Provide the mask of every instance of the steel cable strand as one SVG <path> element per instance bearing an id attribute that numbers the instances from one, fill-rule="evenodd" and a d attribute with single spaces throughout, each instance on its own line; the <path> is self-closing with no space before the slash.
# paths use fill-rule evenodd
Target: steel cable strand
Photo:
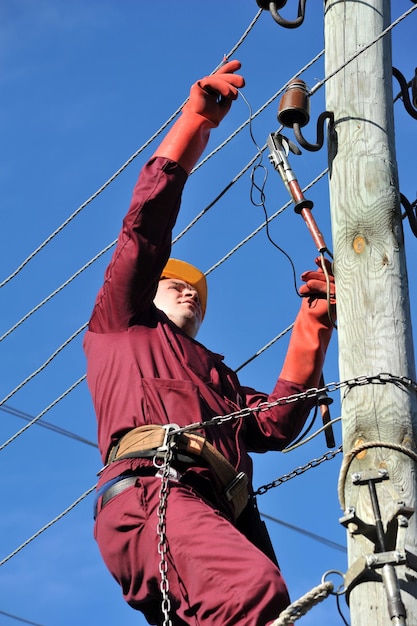
<path id="1" fill-rule="evenodd" d="M 40 366 L 25 379 L 22 381 L 10 392 L 0 401 L 0 407 L 4 404 L 22 388 L 26 384 L 46 368 L 61 351 L 86 328 L 87 324 L 83 324 L 80 328 L 75 331 L 71 336 L 48 357 L 44 363 Z"/>
<path id="2" fill-rule="evenodd" d="M 87 490 L 68 507 L 60 514 L 45 525 L 23 543 L 11 553 L 0 561 L 0 567 L 4 564 L 17 554 L 24 548 L 45 531 L 61 519 L 81 502 L 90 494 L 93 492 L 97 485 L 95 484 Z"/>
<path id="3" fill-rule="evenodd" d="M 188 100 L 188 97 L 152 136 L 135 152 L 128 159 L 102 186 L 83 203 L 56 229 L 6 278 L 0 282 L 0 289 L 13 279 L 25 266 L 81 212 L 85 208 L 113 182 L 133 161 L 140 154 L 161 134 L 178 115 Z M 255 25 L 262 13 L 262 9 L 260 9 L 237 42 L 226 56 L 226 58 L 230 57 L 240 46 L 245 40 Z M 219 64 L 212 74 L 219 68 L 221 64 Z"/>
<path id="4" fill-rule="evenodd" d="M 255 162 L 258 159 L 259 155 L 257 152 L 251 159 L 242 169 L 226 186 L 197 216 L 174 238 L 172 243 L 175 244 L 214 206 L 229 190 L 248 170 Z M 267 148 L 265 144 L 264 149 Z"/>
<path id="5" fill-rule="evenodd" d="M 87 439 L 73 432 L 68 430 L 46 421 L 47 420 L 40 420 L 35 423 L 39 426 L 82 443 L 98 449 L 98 444 L 95 442 Z M 2 405 L 0 410 L 15 417 L 20 418 L 27 422 L 32 421 L 34 416 L 29 414 L 9 405 Z"/>
<path id="6" fill-rule="evenodd" d="M 44 626 L 44 625 L 37 622 L 32 621 L 18 616 L 5 611 L 0 610 L 0 615 L 13 619 L 18 622 L 26 624 L 30 626 Z"/>
<path id="7" fill-rule="evenodd" d="M 82 273 L 94 263 L 104 254 L 110 250 L 117 242 L 113 241 L 92 258 L 85 265 L 80 268 L 63 283 L 27 313 L 17 322 L 2 335 L 0 337 L 0 343 L 25 322 L 30 317 L 72 282 Z"/>
<path id="8" fill-rule="evenodd" d="M 65 391 L 59 396 L 51 403 L 39 414 L 35 418 L 29 422 L 12 436 L 5 442 L 0 446 L 0 452 L 27 430 L 39 420 L 50 410 L 55 406 L 75 389 L 79 384 L 85 380 L 86 376 L 84 375 L 76 381 Z"/>

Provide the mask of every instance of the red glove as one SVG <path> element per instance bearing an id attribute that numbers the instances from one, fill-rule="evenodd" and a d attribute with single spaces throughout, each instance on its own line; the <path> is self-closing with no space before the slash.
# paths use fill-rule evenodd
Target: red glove
<path id="1" fill-rule="evenodd" d="M 189 99 L 183 108 L 182 113 L 158 148 L 153 156 L 160 156 L 168 158 L 180 164 L 189 174 L 207 145 L 211 128 L 217 127 L 230 109 L 232 101 L 238 97 L 238 89 L 244 86 L 244 80 L 242 76 L 233 73 L 242 67 L 239 61 L 235 60 L 227 63 L 212 75 L 199 80 L 191 87 Z"/>
<path id="2" fill-rule="evenodd" d="M 299 292 L 303 297 L 322 298 L 327 298 L 328 287 L 326 277 L 321 264 L 321 258 L 319 257 L 314 260 L 320 269 L 316 270 L 305 271 L 301 276 L 301 278 L 306 284 L 300 287 Z M 329 283 L 330 295 L 330 304 L 334 305 L 336 304 L 335 293 L 335 282 L 330 261 L 326 259 L 324 259 L 325 266 L 327 273 Z"/>
<path id="3" fill-rule="evenodd" d="M 239 61 L 233 60 L 223 65 L 217 72 L 198 81 L 191 87 L 189 100 L 183 108 L 183 114 L 197 114 L 203 116 L 209 123 L 211 127 L 217 127 L 230 109 L 233 100 L 236 100 L 238 96 L 238 89 L 243 87 L 245 83 L 244 78 L 239 75 L 233 73 L 242 67 Z"/>
<path id="4" fill-rule="evenodd" d="M 330 340 L 336 316 L 335 284 L 330 262 L 325 259 L 325 266 L 327 271 L 330 290 L 331 320 L 329 316 L 327 297 L 328 288 L 326 276 L 321 266 L 320 257 L 315 260 L 320 269 L 304 272 L 301 278 L 306 282 L 299 290 L 303 298 L 300 309 L 295 321 L 289 345 L 280 376 L 283 379 L 303 385 L 308 388 L 319 386 L 320 378 L 328 344 Z"/>

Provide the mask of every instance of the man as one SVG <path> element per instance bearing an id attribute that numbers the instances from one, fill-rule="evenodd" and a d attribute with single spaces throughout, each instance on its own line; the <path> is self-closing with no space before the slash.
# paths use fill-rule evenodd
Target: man
<path id="1" fill-rule="evenodd" d="M 96 510 L 95 535 L 104 561 L 122 589 L 125 600 L 134 608 L 142 611 L 150 624 L 167 623 L 166 608 L 161 612 L 161 578 L 170 603 L 169 618 L 174 625 L 264 625 L 272 622 L 289 602 L 287 590 L 251 493 L 252 464 L 248 453 L 282 449 L 300 432 L 311 407 L 311 401 L 276 406 L 200 430 L 197 435 L 175 437 L 165 504 L 161 504 L 161 474 L 153 461 L 167 432 L 160 425 L 177 424 L 180 428 L 267 402 L 317 386 L 332 328 L 327 312 L 325 277 L 321 269 L 304 274 L 303 298 L 279 381 L 270 395 L 240 386 L 235 373 L 224 365 L 221 357 L 194 340 L 205 313 L 207 290 L 204 274 L 189 264 L 170 258 L 172 234 L 185 180 L 205 148 L 211 129 L 219 125 L 245 81 L 237 72 L 241 63 L 232 61 L 194 85 L 181 115 L 141 172 L 115 250 L 93 310 L 85 340 L 89 385 L 97 415 L 99 445 L 105 468 L 100 472 Z M 161 565 L 161 552 L 167 559 Z"/>

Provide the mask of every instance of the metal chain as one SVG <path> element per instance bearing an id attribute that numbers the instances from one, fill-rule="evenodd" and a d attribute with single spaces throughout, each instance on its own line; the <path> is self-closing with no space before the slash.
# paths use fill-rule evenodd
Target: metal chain
<path id="1" fill-rule="evenodd" d="M 282 484 L 295 477 L 300 475 L 309 470 L 320 465 L 320 464 L 324 462 L 332 459 L 338 454 L 342 452 L 342 446 L 339 446 L 339 448 L 335 450 L 326 452 L 325 454 L 318 458 L 312 460 L 308 463 L 293 470 L 289 473 L 278 478 L 273 481 L 258 488 L 254 493 L 255 496 L 264 494 L 271 489 L 277 487 Z"/>
<path id="2" fill-rule="evenodd" d="M 272 402 L 266 402 L 254 407 L 246 407 L 238 411 L 225 415 L 216 416 L 211 419 L 204 422 L 197 422 L 178 429 L 175 434 L 180 434 L 184 432 L 189 432 L 203 428 L 220 425 L 227 422 L 239 419 L 244 419 L 248 417 L 252 414 L 264 412 L 274 407 L 314 398 L 325 392 L 330 393 L 338 390 L 344 387 L 352 388 L 369 384 L 382 384 L 391 383 L 412 389 L 415 392 L 417 392 L 417 383 L 408 377 L 395 375 L 388 373 L 380 373 L 376 375 L 363 375 L 342 381 L 328 383 L 322 387 L 318 388 L 311 388 L 299 393 L 279 398 Z"/>
<path id="3" fill-rule="evenodd" d="M 157 460 L 154 458 L 154 464 L 160 467 L 161 475 L 161 485 L 159 495 L 158 520 L 157 524 L 158 546 L 158 553 L 160 556 L 159 570 L 160 576 L 160 590 L 162 595 L 161 608 L 163 616 L 162 626 L 173 626 L 169 616 L 171 608 L 171 604 L 169 596 L 169 582 L 167 577 L 168 563 L 167 559 L 168 543 L 166 532 L 166 519 L 167 499 L 169 491 L 169 487 L 170 465 L 172 460 L 174 440 L 168 436 L 166 450 L 161 464 L 157 464 Z"/>

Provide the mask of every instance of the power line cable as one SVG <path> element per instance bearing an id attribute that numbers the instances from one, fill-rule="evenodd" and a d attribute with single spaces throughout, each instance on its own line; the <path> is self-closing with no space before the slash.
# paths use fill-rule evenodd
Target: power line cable
<path id="1" fill-rule="evenodd" d="M 293 329 L 294 323 L 293 323 L 287 327 L 266 344 L 259 350 L 253 355 L 239 366 L 235 370 L 236 373 L 245 367 L 269 348 L 273 345 L 280 339 Z"/>
<path id="2" fill-rule="evenodd" d="M 0 446 L 0 452 L 38 421 L 50 410 L 76 388 L 87 376 L 84 375 L 75 382 L 65 391 L 57 398 L 44 409 L 40 414 L 35 417 L 21 429 L 18 431 L 5 442 Z"/>
<path id="3" fill-rule="evenodd" d="M 295 525 L 291 524 L 280 519 L 260 511 L 260 515 L 265 518 L 292 530 L 309 538 L 317 542 L 321 543 L 339 551 L 346 553 L 346 547 L 338 543 L 328 539 L 322 536 L 317 534 Z"/>
<path id="4" fill-rule="evenodd" d="M 163 132 L 181 111 L 188 99 L 188 97 L 174 112 L 158 130 L 114 173 L 102 186 L 83 203 L 56 229 L 7 277 L 0 283 L 0 289 L 3 287 L 22 271 L 25 266 L 81 212 L 88 205 L 110 185 L 132 162 L 141 153 Z M 260 9 L 237 42 L 226 56 L 226 58 L 230 57 L 240 46 L 245 40 L 255 25 L 262 13 L 262 9 Z"/>
<path id="5" fill-rule="evenodd" d="M 25 385 L 46 368 L 61 351 L 87 327 L 87 322 L 79 328 L 58 348 L 48 357 L 44 363 L 40 366 L 25 379 L 22 381 L 0 401 L 0 407 L 6 403 L 13 396 Z"/>
<path id="6" fill-rule="evenodd" d="M 0 337 L 0 343 L 25 322 L 30 317 L 72 282 L 83 272 L 114 246 L 116 242 L 115 241 L 111 243 L 97 254 L 89 261 L 62 284 L 27 313 L 7 331 L 2 335 Z"/>
<path id="7" fill-rule="evenodd" d="M 172 243 L 175 244 L 210 210 L 241 177 L 254 164 L 258 158 L 258 152 L 244 167 L 226 186 L 194 219 L 174 238 Z"/>
<path id="8" fill-rule="evenodd" d="M 68 507 L 60 514 L 45 525 L 18 547 L 11 553 L 0 561 L 0 566 L 4 565 L 8 561 L 17 554 L 39 536 L 49 528 L 61 519 L 74 508 L 80 503 L 90 494 L 95 490 L 97 484 L 95 484 L 87 490 Z"/>
<path id="9" fill-rule="evenodd" d="M 62 435 L 88 445 L 95 448 L 98 448 L 98 444 L 63 428 L 51 423 L 41 419 L 33 423 L 41 427 L 45 428 Z M 0 410 L 8 414 L 22 419 L 28 422 L 32 422 L 34 420 L 34 416 L 20 410 L 9 405 L 4 405 L 0 407 Z"/>
<path id="10" fill-rule="evenodd" d="M 0 610 L 0 615 L 3 615 L 9 618 L 13 619 L 22 623 L 28 624 L 32 626 L 44 626 L 36 622 L 34 622 L 26 619 L 7 612 Z"/>

